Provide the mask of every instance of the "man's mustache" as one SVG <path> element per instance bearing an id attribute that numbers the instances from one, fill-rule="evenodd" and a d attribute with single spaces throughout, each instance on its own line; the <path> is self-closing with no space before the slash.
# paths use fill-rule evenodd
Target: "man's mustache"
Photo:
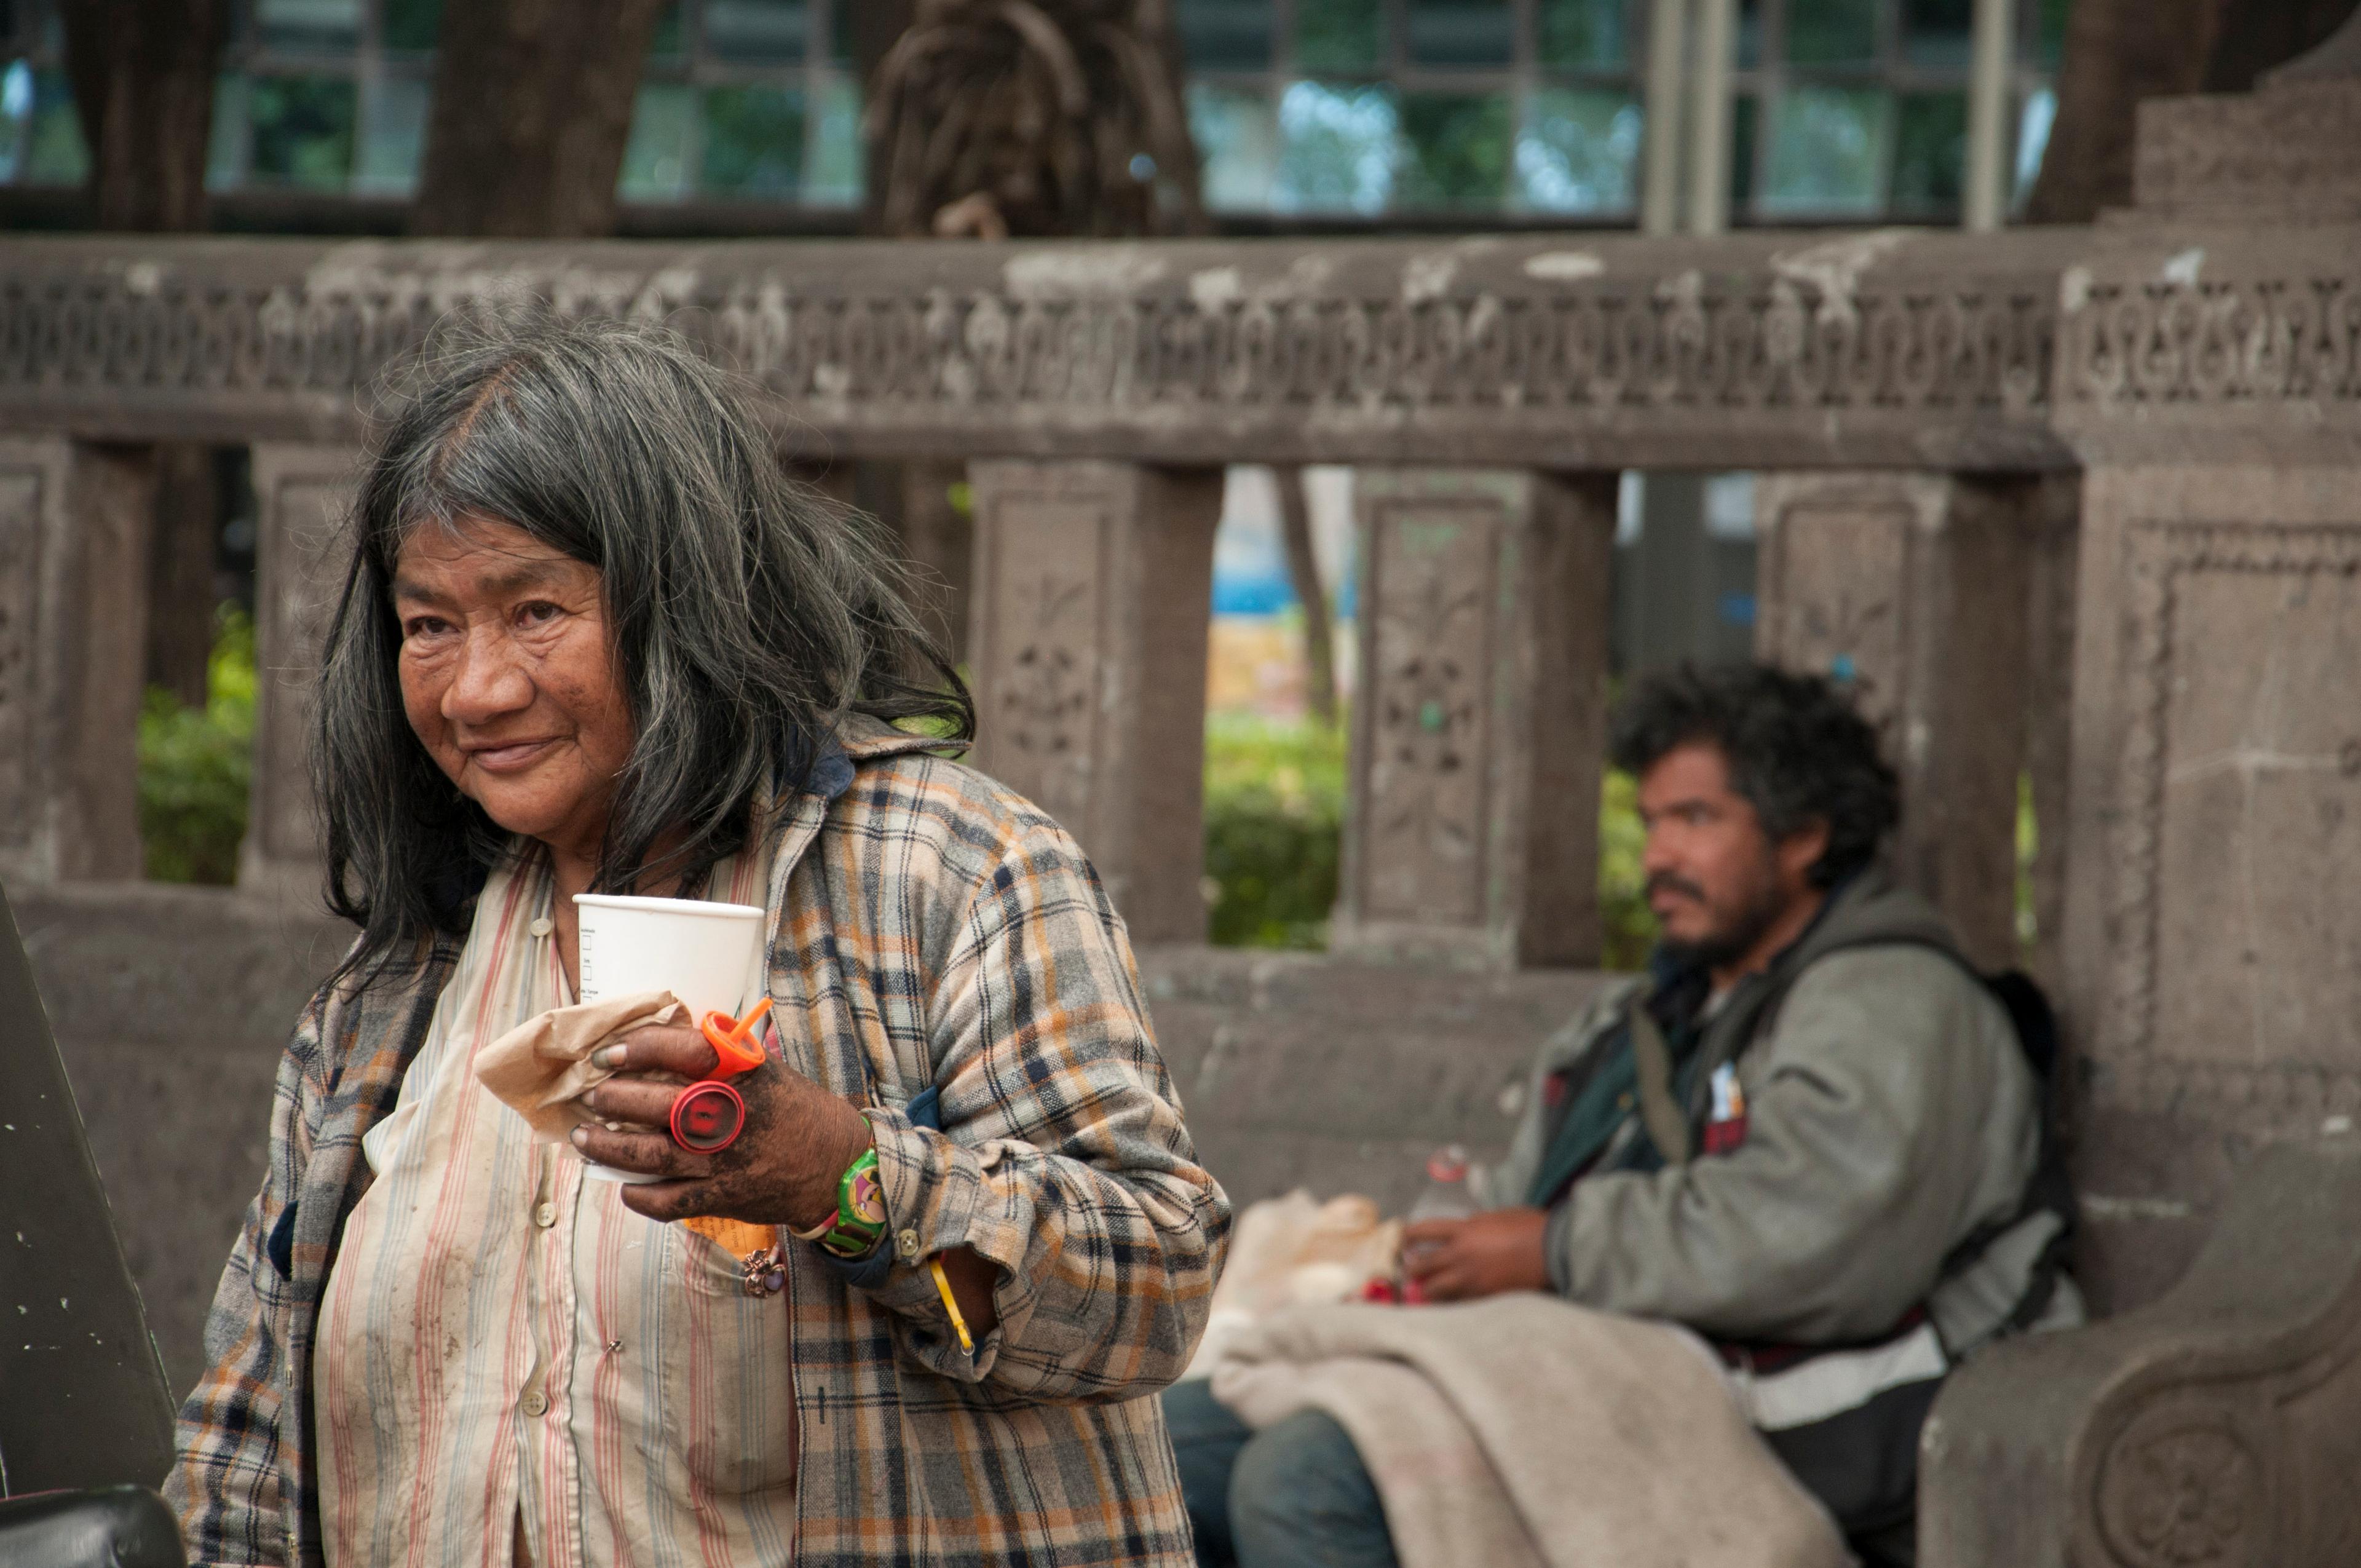
<path id="1" fill-rule="evenodd" d="M 1660 891 L 1676 893 L 1701 904 L 1707 901 L 1705 891 L 1697 884 L 1669 872 L 1653 873 L 1648 877 L 1644 885 L 1644 894 L 1652 903 Z"/>

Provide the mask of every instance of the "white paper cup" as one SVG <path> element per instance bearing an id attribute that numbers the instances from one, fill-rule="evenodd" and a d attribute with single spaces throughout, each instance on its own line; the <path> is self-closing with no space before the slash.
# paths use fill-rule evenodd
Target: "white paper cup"
<path id="1" fill-rule="evenodd" d="M 579 894 L 573 898 L 579 911 L 578 1002 L 668 990 L 688 1008 L 692 1026 L 709 1011 L 735 1015 L 763 990 L 763 948 L 766 912 L 756 906 L 682 899 Z M 651 1181 L 661 1178 L 616 1170 L 585 1159 L 587 1173 L 615 1181 Z"/>

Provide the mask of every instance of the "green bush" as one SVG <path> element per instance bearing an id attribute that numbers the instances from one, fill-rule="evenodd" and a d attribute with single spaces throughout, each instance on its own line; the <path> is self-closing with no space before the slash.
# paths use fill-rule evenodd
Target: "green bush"
<path id="1" fill-rule="evenodd" d="M 224 607 L 209 665 L 207 706 L 202 710 L 183 707 L 170 692 L 151 687 L 138 726 L 138 794 L 146 875 L 155 881 L 226 884 L 236 881 L 238 850 L 247 825 L 255 707 L 254 635 L 250 619 L 236 607 Z"/>
<path id="2" fill-rule="evenodd" d="M 1208 723 L 1205 795 L 1207 892 L 1211 904 L 1211 940 L 1218 945 L 1318 949 L 1326 945 L 1329 917 L 1337 895 L 1339 854 L 1346 793 L 1346 740 L 1343 729 L 1310 720 L 1290 723 L 1218 715 Z M 1600 895 L 1605 930 L 1603 962 L 1610 969 L 1641 968 L 1654 939 L 1654 924 L 1643 898 L 1642 844 L 1633 783 L 1628 774 L 1611 772 L 1605 778 L 1601 811 Z"/>
<path id="3" fill-rule="evenodd" d="M 1325 947 L 1330 913 L 1337 896 L 1339 851 L 1345 806 L 1346 743 L 1343 728 L 1308 719 L 1293 724 L 1218 715 L 1208 725 L 1205 784 L 1206 876 L 1211 905 L 1211 938 L 1214 944 L 1315 949 Z"/>

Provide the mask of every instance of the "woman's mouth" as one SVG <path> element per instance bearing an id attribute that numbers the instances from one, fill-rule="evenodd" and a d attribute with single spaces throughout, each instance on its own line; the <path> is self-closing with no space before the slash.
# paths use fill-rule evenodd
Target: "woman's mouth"
<path id="1" fill-rule="evenodd" d="M 477 768 L 488 773 L 503 774 L 520 772 L 536 763 L 555 742 L 549 739 L 506 742 L 496 745 L 469 748 L 467 751 L 468 760 Z"/>

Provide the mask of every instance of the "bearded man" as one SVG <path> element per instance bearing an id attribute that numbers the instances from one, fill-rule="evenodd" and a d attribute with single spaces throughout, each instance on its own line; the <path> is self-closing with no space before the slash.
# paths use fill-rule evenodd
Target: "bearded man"
<path id="1" fill-rule="evenodd" d="M 1542 1047 L 1521 1121 L 1483 1213 L 1409 1226 L 1403 1263 L 1427 1300 L 1455 1302 L 1534 1290 L 1590 1309 L 1683 1325 L 1718 1350 L 1747 1414 L 1872 1563 L 1909 1561 L 1916 1432 L 1946 1369 L 2001 1334 L 2079 1322 L 2081 1304 L 2059 1266 L 2066 1228 L 2024 1020 L 1967 961 L 1933 906 L 1891 882 L 1877 859 L 1900 807 L 1895 776 L 1843 692 L 1820 679 L 1744 664 L 1665 674 L 1640 683 L 1615 718 L 1613 760 L 1638 778 L 1648 899 L 1662 935 L 1649 974 L 1615 985 Z M 1251 1434 L 1196 1381 L 1165 1397 L 1203 1564 L 1385 1567 L 1396 1562 L 1381 1494 L 1340 1424 L 1307 1409 Z"/>

